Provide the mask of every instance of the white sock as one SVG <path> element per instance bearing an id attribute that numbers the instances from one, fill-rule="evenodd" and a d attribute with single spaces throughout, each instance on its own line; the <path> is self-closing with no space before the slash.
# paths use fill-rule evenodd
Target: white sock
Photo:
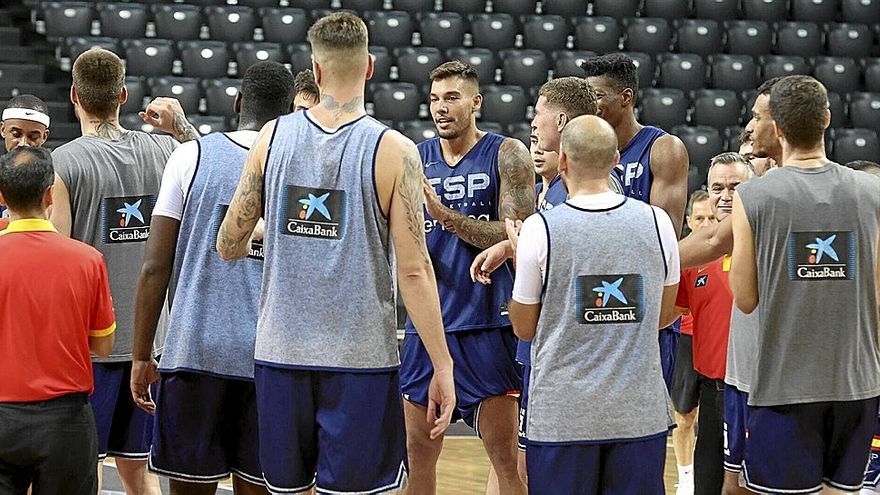
<path id="1" fill-rule="evenodd" d="M 693 464 L 684 466 L 682 465 L 677 465 L 678 469 L 679 481 L 684 479 L 693 477 Z"/>

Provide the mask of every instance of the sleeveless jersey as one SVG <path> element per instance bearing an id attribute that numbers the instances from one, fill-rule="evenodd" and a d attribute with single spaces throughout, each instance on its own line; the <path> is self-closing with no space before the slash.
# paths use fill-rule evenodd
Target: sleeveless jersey
<path id="1" fill-rule="evenodd" d="M 469 268 L 472 261 L 483 250 L 467 243 L 446 230 L 426 213 L 425 230 L 427 244 L 436 275 L 444 326 L 447 332 L 503 327 L 511 325 L 507 316 L 507 301 L 512 292 L 513 280 L 512 273 L 506 266 L 498 269 L 493 275 L 493 282 L 489 287 L 473 282 L 470 277 Z M 498 170 L 498 153 L 505 136 L 489 132 L 452 168 L 443 158 L 439 137 L 418 144 L 426 176 L 445 206 L 482 221 L 499 221 L 500 180 Z M 409 317 L 406 324 L 406 333 L 416 333 Z"/>
<path id="2" fill-rule="evenodd" d="M 257 362 L 264 365 L 298 369 L 365 372 L 396 369 L 399 365 L 396 331 L 394 272 L 388 222 L 378 203 L 374 171 L 378 144 L 388 127 L 365 115 L 332 131 L 320 126 L 307 110 L 280 117 L 275 126 L 265 167 L 264 199 L 265 237 L 265 256 L 255 355 Z"/>
<path id="3" fill-rule="evenodd" d="M 160 370 L 189 370 L 236 378 L 252 379 L 255 335 L 262 274 L 262 243 L 254 243 L 245 259 L 228 262 L 221 259 L 216 251 L 217 233 L 238 183 L 248 150 L 222 133 L 213 133 L 198 140 L 199 156 L 194 175 L 187 194 L 177 242 L 174 265 L 171 314 L 165 350 L 160 363 Z"/>
<path id="4" fill-rule="evenodd" d="M 149 235 L 151 215 L 166 162 L 178 143 L 173 138 L 131 130 L 115 141 L 92 136 L 82 136 L 52 151 L 54 169 L 64 182 L 69 192 L 72 219 L 71 237 L 91 245 L 101 252 L 106 261 L 117 323 L 113 350 L 108 358 L 92 358 L 96 362 L 115 362 L 131 360 L 134 319 L 135 293 L 144 255 L 146 240 Z M 167 328 L 167 309 L 164 304 L 156 332 L 155 351 L 160 352 Z"/>
<path id="5" fill-rule="evenodd" d="M 644 126 L 620 152 L 620 160 L 618 165 L 612 170 L 612 174 L 617 180 L 622 189 L 624 195 L 648 203 L 650 202 L 650 195 L 653 177 L 651 172 L 650 159 L 651 149 L 656 139 L 666 134 L 666 132 L 658 128 L 650 126 Z"/>
<path id="6" fill-rule="evenodd" d="M 540 214 L 547 230 L 547 265 L 539 319 L 532 347 L 527 428 L 530 443 L 615 442 L 666 433 L 672 424 L 670 403 L 663 378 L 657 336 L 657 327 L 667 268 L 654 210 L 650 205 L 625 199 L 618 206 L 596 210 L 578 208 L 567 202 Z M 584 253 L 614 253 L 610 255 L 585 256 Z"/>

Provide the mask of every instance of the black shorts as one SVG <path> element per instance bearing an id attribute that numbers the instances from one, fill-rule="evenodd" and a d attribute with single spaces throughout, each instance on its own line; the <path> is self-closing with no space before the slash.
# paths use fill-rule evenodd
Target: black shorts
<path id="1" fill-rule="evenodd" d="M 670 393 L 673 406 L 676 412 L 683 414 L 690 412 L 698 405 L 700 382 L 700 376 L 693 368 L 692 335 L 682 334 L 679 339 L 675 360 L 675 366 L 672 379 L 672 385 Z"/>

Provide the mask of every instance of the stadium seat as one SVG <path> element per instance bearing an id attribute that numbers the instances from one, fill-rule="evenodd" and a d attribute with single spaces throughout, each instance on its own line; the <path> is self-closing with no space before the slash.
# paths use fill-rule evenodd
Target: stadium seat
<path id="1" fill-rule="evenodd" d="M 823 23 L 834 22 L 837 8 L 838 0 L 791 0 L 791 18 L 796 21 L 801 21 Z"/>
<path id="2" fill-rule="evenodd" d="M 782 22 L 777 25 L 776 34 L 777 32 L 776 53 L 783 55 L 793 55 L 806 57 L 815 56 L 822 53 L 822 33 L 817 24 L 806 22 Z"/>
<path id="3" fill-rule="evenodd" d="M 391 54 L 387 48 L 378 46 L 370 46 L 369 51 L 374 57 L 374 72 L 370 82 L 375 83 L 387 82 L 390 81 L 390 74 L 393 63 Z"/>
<path id="4" fill-rule="evenodd" d="M 744 129 L 744 127 L 740 126 L 730 126 L 724 130 L 723 134 L 726 144 L 725 148 L 730 151 L 734 151 L 738 152 L 739 148 L 739 137 Z"/>
<path id="5" fill-rule="evenodd" d="M 404 47 L 396 50 L 398 73 L 398 80 L 402 82 L 407 82 L 422 85 L 430 82 L 429 75 L 431 71 L 442 63 L 444 59 L 439 49 L 431 47 Z"/>
<path id="6" fill-rule="evenodd" d="M 94 15 L 93 2 L 49 2 L 42 5 L 47 38 L 61 38 L 71 36 L 90 36 L 92 22 Z"/>
<path id="7" fill-rule="evenodd" d="M 177 4 L 155 4 L 150 7 L 153 13 L 156 35 L 158 38 L 178 40 L 198 40 L 203 22 L 201 12 L 199 7 L 193 5 Z"/>
<path id="8" fill-rule="evenodd" d="M 417 14 L 426 13 L 434 10 L 434 0 L 393 0 L 392 4 L 394 10 L 399 10 Z"/>
<path id="9" fill-rule="evenodd" d="M 638 83 L 640 88 L 646 88 L 652 86 L 656 75 L 656 66 L 655 59 L 651 56 L 647 54 L 639 52 L 623 52 L 623 54 L 633 60 L 638 72 Z"/>
<path id="10" fill-rule="evenodd" d="M 640 109 L 640 119 L 642 123 L 656 126 L 668 131 L 676 126 L 686 124 L 689 102 L 683 90 L 676 89 L 645 88 L 642 92 L 639 105 Z"/>
<path id="11" fill-rule="evenodd" d="M 501 123 L 502 125 L 526 121 L 526 109 L 528 105 L 527 96 L 526 92 L 519 86 L 496 86 L 490 85 L 482 88 L 483 102 L 481 113 L 481 119 L 485 121 Z"/>
<path id="12" fill-rule="evenodd" d="M 813 76 L 824 84 L 829 92 L 847 93 L 860 90 L 860 70 L 854 59 L 849 58 L 839 57 L 817 57 L 815 63 Z"/>
<path id="13" fill-rule="evenodd" d="M 69 50 L 70 61 L 74 61 L 83 52 L 92 48 L 97 47 L 111 51 L 121 56 L 125 53 L 119 47 L 116 38 L 100 37 L 70 37 L 65 39 L 65 43 Z"/>
<path id="14" fill-rule="evenodd" d="M 705 56 L 721 52 L 722 50 L 722 33 L 718 23 L 714 20 L 692 19 L 686 19 L 678 23 L 676 31 L 676 43 L 677 51 L 684 53 L 695 53 Z"/>
<path id="15" fill-rule="evenodd" d="M 178 43 L 181 56 L 182 69 L 185 76 L 203 78 L 222 78 L 227 76 L 229 59 L 226 43 L 219 41 L 183 41 Z"/>
<path id="16" fill-rule="evenodd" d="M 873 34 L 868 26 L 863 24 L 838 24 L 830 26 L 826 37 L 827 41 L 829 55 L 836 56 L 858 58 L 870 57 L 874 46 Z"/>
<path id="17" fill-rule="evenodd" d="M 697 168 L 698 172 L 698 176 L 706 178 L 708 174 L 708 169 L 712 158 L 725 150 L 724 141 L 717 129 L 711 127 L 701 126 L 692 127 L 680 126 L 673 129 L 671 132 L 681 139 L 685 146 L 688 152 L 689 160 L 691 165 Z"/>
<path id="18" fill-rule="evenodd" d="M 398 123 L 398 130 L 417 144 L 423 141 L 433 138 L 437 136 L 436 128 L 434 124 L 431 120 L 411 120 Z"/>
<path id="19" fill-rule="evenodd" d="M 14 64 L 6 63 L 0 63 L 0 83 L 9 83 L 14 82 L 18 83 L 27 82 L 41 82 L 45 80 L 46 68 L 43 64 L 26 64 L 18 63 Z"/>
<path id="20" fill-rule="evenodd" d="M 211 37 L 211 39 L 233 42 L 251 41 L 253 38 L 254 29 L 256 25 L 256 18 L 253 11 L 250 7 L 230 6 L 209 6 L 204 9 Z"/>
<path id="21" fill-rule="evenodd" d="M 672 37 L 672 32 L 668 23 L 665 19 L 659 18 L 633 18 L 624 20 L 626 36 L 624 45 L 628 51 L 635 51 L 654 54 L 664 53 L 670 50 L 670 45 Z"/>
<path id="22" fill-rule="evenodd" d="M 670 21 L 687 18 L 690 14 L 689 9 L 689 1 L 685 0 L 644 0 L 644 6 L 642 10 L 642 16 L 647 17 L 657 17 L 664 18 Z"/>
<path id="23" fill-rule="evenodd" d="M 880 0 L 842 0 L 841 12 L 843 22 L 873 24 L 880 23 Z"/>
<path id="24" fill-rule="evenodd" d="M 486 10 L 486 4 L 485 0 L 443 0 L 443 11 L 457 12 L 464 15 L 478 13 L 484 13 Z"/>
<path id="25" fill-rule="evenodd" d="M 701 189 L 705 189 L 705 185 L 707 177 L 700 176 L 700 171 L 697 167 L 693 166 L 688 166 L 688 190 L 687 194 L 689 198 L 695 191 Z"/>
<path id="26" fill-rule="evenodd" d="M 240 79 L 224 79 L 207 80 L 202 82 L 206 100 L 206 108 L 208 113 L 214 115 L 222 115 L 227 117 L 231 117 L 235 116 L 234 107 L 234 100 L 239 90 L 241 83 Z"/>
<path id="27" fill-rule="evenodd" d="M 234 43 L 235 58 L 237 64 L 238 76 L 242 77 L 247 69 L 258 62 L 265 61 L 272 61 L 282 63 L 286 62 L 286 56 L 281 45 L 277 43 L 263 42 L 256 43 L 252 42 Z"/>
<path id="28" fill-rule="evenodd" d="M 173 42 L 169 40 L 151 39 L 141 39 L 139 40 L 123 40 L 122 44 L 125 50 L 126 68 L 127 75 L 142 76 L 163 76 L 171 74 L 175 57 Z"/>
<path id="29" fill-rule="evenodd" d="M 307 31 L 311 24 L 311 20 L 305 10 L 297 8 L 265 8 L 260 10 L 263 32 L 265 41 L 285 44 L 306 42 Z"/>
<path id="30" fill-rule="evenodd" d="M 870 92 L 880 93 L 880 58 L 864 59 L 865 91 Z"/>
<path id="31" fill-rule="evenodd" d="M 618 51 L 622 34 L 618 23 L 613 17 L 579 17 L 574 20 L 575 24 L 575 47 L 579 50 L 588 50 L 601 54 Z"/>
<path id="32" fill-rule="evenodd" d="M 504 84 L 520 86 L 527 89 L 532 87 L 539 86 L 547 81 L 550 65 L 550 61 L 544 53 L 539 50 L 506 50 L 500 53 L 502 60 L 502 77 Z"/>
<path id="33" fill-rule="evenodd" d="M 742 8 L 745 19 L 762 20 L 769 22 L 777 22 L 786 20 L 788 16 L 787 0 L 742 0 Z"/>
<path id="34" fill-rule="evenodd" d="M 414 23 L 409 13 L 402 11 L 371 11 L 363 14 L 368 27 L 370 43 L 377 45 L 389 47 L 404 47 L 412 45 L 412 37 L 414 29 Z"/>
<path id="35" fill-rule="evenodd" d="M 660 71 L 658 83 L 659 87 L 680 89 L 684 91 L 689 91 L 704 88 L 706 83 L 705 79 L 706 71 L 706 67 L 701 56 L 694 54 L 689 54 L 667 53 L 661 57 Z"/>
<path id="36" fill-rule="evenodd" d="M 291 63 L 291 71 L 295 74 L 303 70 L 312 68 L 311 52 L 311 48 L 308 43 L 288 44 L 288 50 Z"/>
<path id="37" fill-rule="evenodd" d="M 531 124 L 527 122 L 521 122 L 519 123 L 514 123 L 507 126 L 506 133 L 509 136 L 520 140 L 528 148 L 530 144 Z"/>
<path id="38" fill-rule="evenodd" d="M 754 59 L 748 55 L 723 55 L 717 55 L 712 57 L 711 66 L 711 79 L 713 87 L 719 89 L 727 89 L 739 91 L 755 88 L 758 84 L 758 67 Z"/>
<path id="39" fill-rule="evenodd" d="M 422 46 L 428 46 L 443 49 L 462 46 L 464 42 L 465 28 L 465 24 L 464 20 L 460 14 L 453 12 L 433 12 L 422 15 L 419 29 L 421 42 Z"/>
<path id="40" fill-rule="evenodd" d="M 735 91 L 727 90 L 718 90 L 702 89 L 694 92 L 694 109 L 691 120 L 694 125 L 701 125 L 713 127 L 720 131 L 728 127 L 739 125 L 742 115 L 742 105 Z"/>
<path id="41" fill-rule="evenodd" d="M 772 46 L 772 33 L 769 24 L 763 21 L 757 20 L 741 20 L 739 21 L 729 21 L 725 23 L 727 38 L 727 51 L 732 54 L 742 54 L 754 56 L 758 56 L 770 54 Z"/>
<path id="42" fill-rule="evenodd" d="M 607 16 L 612 17 L 618 20 L 635 17 L 639 8 L 640 0 L 594 0 L 593 5 L 593 15 L 600 16 Z"/>
<path id="43" fill-rule="evenodd" d="M 532 15 L 524 18 L 523 33 L 523 48 L 542 50 L 548 54 L 558 50 L 565 50 L 569 32 L 565 18 L 555 15 Z"/>
<path id="44" fill-rule="evenodd" d="M 593 52 L 587 51 L 575 51 L 565 50 L 553 53 L 554 66 L 553 64 L 554 78 L 571 76 L 580 77 L 584 77 L 584 72 L 581 66 L 585 59 L 597 55 Z"/>
<path id="45" fill-rule="evenodd" d="M 848 118 L 846 114 L 846 106 L 844 101 L 840 94 L 832 92 L 828 92 L 829 109 L 831 113 L 831 117 L 830 128 L 839 128 L 847 126 Z"/>
<path id="46" fill-rule="evenodd" d="M 555 15 L 560 15 L 569 18 L 586 15 L 586 3 L 581 0 L 543 0 L 542 5 L 543 13 Z"/>
<path id="47" fill-rule="evenodd" d="M 454 48 L 447 51 L 446 55 L 448 60 L 460 60 L 470 65 L 477 71 L 480 84 L 492 84 L 495 79 L 496 70 L 498 65 L 494 55 L 492 51 L 484 48 Z"/>
<path id="48" fill-rule="evenodd" d="M 876 131 L 868 129 L 836 129 L 833 150 L 833 154 L 835 161 L 841 164 L 856 160 L 867 160 L 876 161 L 878 156 L 880 156 L 880 142 L 878 142 L 878 136 Z"/>
<path id="49" fill-rule="evenodd" d="M 411 83 L 381 83 L 374 86 L 373 97 L 374 107 L 373 116 L 378 119 L 386 119 L 394 121 L 415 120 L 419 118 L 419 109 L 422 98 L 417 86 Z"/>
<path id="50" fill-rule="evenodd" d="M 223 116 L 192 115 L 194 116 L 188 116 L 187 118 L 199 132 L 200 134 L 205 135 L 215 132 L 222 132 L 231 130 L 228 126 L 228 120 Z"/>
<path id="51" fill-rule="evenodd" d="M 144 84 L 140 77 L 132 76 L 127 76 L 124 83 L 127 90 L 128 96 L 127 100 L 120 108 L 120 113 L 136 113 L 144 109 L 145 107 L 144 101 L 148 93 Z"/>
<path id="52" fill-rule="evenodd" d="M 146 6 L 141 4 L 133 3 L 107 3 L 105 4 L 99 4 L 98 9 L 102 36 L 114 37 L 124 39 L 129 39 L 144 38 L 146 34 L 147 16 Z"/>
<path id="53" fill-rule="evenodd" d="M 856 128 L 867 128 L 876 130 L 880 130 L 880 93 L 855 92 L 848 95 L 849 99 L 848 114 L 851 125 Z"/>
<path id="54" fill-rule="evenodd" d="M 789 56 L 767 55 L 760 58 L 762 80 L 766 80 L 777 77 L 800 74 L 809 74 L 812 70 L 803 57 Z"/>
<path id="55" fill-rule="evenodd" d="M 237 0 L 237 4 L 250 7 L 257 9 L 276 7 L 279 5 L 278 0 Z"/>
<path id="56" fill-rule="evenodd" d="M 536 0 L 493 0 L 492 5 L 493 12 L 510 14 L 514 16 L 534 15 L 536 11 Z"/>
<path id="57" fill-rule="evenodd" d="M 176 98 L 180 103 L 183 110 L 186 114 L 191 114 L 198 113 L 201 96 L 201 91 L 198 79 L 194 78 L 170 77 L 157 77 L 148 79 L 148 85 L 150 89 L 150 95 L 152 98 L 161 97 L 169 97 Z"/>
<path id="58" fill-rule="evenodd" d="M 503 134 L 505 131 L 504 127 L 501 123 L 485 120 L 478 120 L 477 127 L 481 130 L 487 132 L 491 132 L 499 134 Z"/>
<path id="59" fill-rule="evenodd" d="M 69 141 L 81 136 L 81 128 L 79 123 L 65 123 L 51 122 L 51 137 L 58 140 Z"/>
<path id="60" fill-rule="evenodd" d="M 296 0 L 296 7 L 306 10 L 330 9 L 332 4 L 332 0 Z"/>
<path id="61" fill-rule="evenodd" d="M 514 47 L 517 31 L 517 27 L 513 17 L 508 14 L 471 14 L 469 18 L 471 26 L 472 42 L 473 47 L 488 48 L 496 52 L 508 48 Z"/>
<path id="62" fill-rule="evenodd" d="M 699 19 L 710 19 L 721 22 L 731 19 L 735 19 L 738 15 L 738 0 L 694 0 L 693 8 L 695 17 Z"/>
<path id="63" fill-rule="evenodd" d="M 378 11 L 383 9 L 383 0 L 341 0 L 341 8 L 351 10 L 361 14 L 368 11 Z"/>

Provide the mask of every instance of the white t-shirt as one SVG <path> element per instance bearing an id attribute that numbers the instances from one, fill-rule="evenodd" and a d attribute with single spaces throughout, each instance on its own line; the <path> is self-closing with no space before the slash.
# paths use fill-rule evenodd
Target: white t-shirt
<path id="1" fill-rule="evenodd" d="M 199 148 L 196 141 L 189 141 L 177 147 L 175 151 L 170 155 L 165 167 L 159 193 L 153 210 L 153 214 L 181 220 L 186 200 L 186 195 L 194 176 L 197 167 L 199 156 Z M 244 130 L 225 133 L 225 135 L 238 144 L 249 149 L 256 140 L 259 131 Z"/>
<path id="2" fill-rule="evenodd" d="M 523 304 L 537 304 L 541 302 L 547 259 L 547 237 L 545 225 L 536 213 L 525 220 L 521 229 L 517 248 L 516 273 L 512 297 L 514 301 Z M 677 236 L 668 214 L 659 207 L 651 206 L 655 210 L 661 243 L 666 260 L 667 274 L 664 285 L 669 286 L 678 284 L 680 276 L 680 262 Z M 592 209 L 610 208 L 619 205 L 625 198 L 621 195 L 611 191 L 598 194 L 588 195 L 580 195 L 569 198 L 567 202 L 579 208 Z"/>

